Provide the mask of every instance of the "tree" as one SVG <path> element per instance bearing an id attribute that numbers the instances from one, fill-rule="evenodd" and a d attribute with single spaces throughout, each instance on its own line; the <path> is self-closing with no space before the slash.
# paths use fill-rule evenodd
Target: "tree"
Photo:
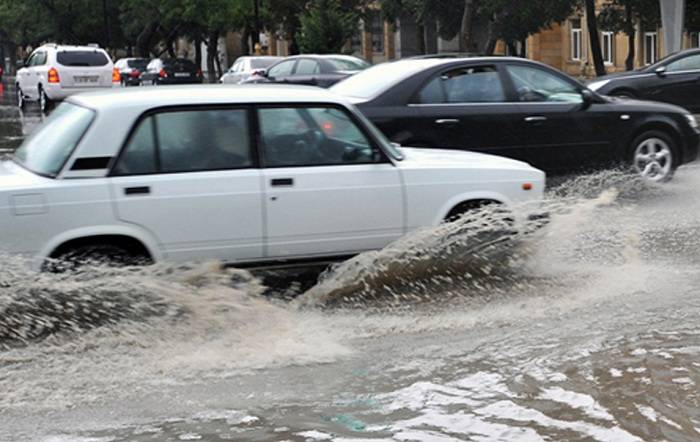
<path id="1" fill-rule="evenodd" d="M 598 33 L 597 18 L 595 11 L 595 0 L 585 0 L 586 19 L 591 46 L 591 50 L 594 63 L 595 71 L 597 76 L 601 76 L 606 74 L 606 70 L 604 65 L 600 43 L 600 38 Z"/>
<path id="2" fill-rule="evenodd" d="M 643 28 L 652 27 L 656 28 L 661 22 L 659 0 L 608 0 L 604 5 L 598 17 L 598 21 L 601 29 L 607 30 L 613 32 L 624 32 L 628 38 L 628 53 L 625 64 L 627 70 L 634 70 L 634 65 L 636 42 L 636 26 L 638 22 Z M 698 17 L 692 11 L 696 9 L 695 2 L 687 2 L 688 16 L 687 23 L 692 23 L 693 17 Z"/>
<path id="3" fill-rule="evenodd" d="M 356 12 L 342 8 L 339 0 L 312 0 L 307 9 L 300 17 L 300 29 L 298 37 L 301 50 L 308 53 L 335 53 L 340 52 L 345 44 L 357 30 L 358 16 Z"/>

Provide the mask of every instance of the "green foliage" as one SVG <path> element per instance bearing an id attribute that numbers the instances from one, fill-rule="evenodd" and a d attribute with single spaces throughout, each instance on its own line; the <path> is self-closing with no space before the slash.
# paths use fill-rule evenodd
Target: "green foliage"
<path id="1" fill-rule="evenodd" d="M 301 50 L 308 53 L 339 53 L 347 41 L 356 32 L 358 24 L 358 16 L 355 11 L 343 9 L 339 0 L 312 0 L 307 9 L 300 17 L 300 28 L 298 39 Z"/>
<path id="2" fill-rule="evenodd" d="M 598 21 L 600 29 L 614 32 L 623 32 L 629 35 L 634 33 L 636 24 L 640 22 L 642 29 L 653 28 L 661 24 L 661 15 L 660 11 L 659 0 L 607 0 L 598 16 Z"/>
<path id="3" fill-rule="evenodd" d="M 561 22 L 571 15 L 580 4 L 579 0 L 541 0 L 524 2 L 509 0 L 479 0 L 478 5 L 478 15 L 484 19 L 490 20 L 496 37 L 508 43 L 522 40 L 544 28 L 550 27 L 553 23 Z"/>

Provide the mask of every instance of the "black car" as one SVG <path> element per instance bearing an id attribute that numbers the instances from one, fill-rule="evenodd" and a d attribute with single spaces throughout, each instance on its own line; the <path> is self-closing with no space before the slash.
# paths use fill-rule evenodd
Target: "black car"
<path id="1" fill-rule="evenodd" d="M 692 161 L 697 157 L 700 136 L 695 118 L 684 109 L 668 104 L 627 100 L 599 95 L 568 76 L 543 64 L 519 58 L 503 57 L 480 57 L 460 59 L 406 59 L 374 66 L 333 86 L 331 91 L 347 97 L 394 142 L 411 146 L 472 150 L 496 154 L 523 160 L 549 173 L 567 172 L 623 162 L 632 165 L 649 179 L 657 181 L 668 180 L 679 165 Z"/>
<path id="2" fill-rule="evenodd" d="M 700 113 L 700 49 L 692 49 L 670 55 L 656 63 L 638 70 L 598 77 L 587 86 L 600 94 L 660 101 L 678 105 L 683 107 L 694 113 Z"/>
<path id="3" fill-rule="evenodd" d="M 369 67 L 368 63 L 359 58 L 345 55 L 299 55 L 285 58 L 271 66 L 261 75 L 252 76 L 242 83 L 284 83 L 314 85 L 326 88 Z"/>
<path id="4" fill-rule="evenodd" d="M 142 72 L 146 70 L 149 60 L 144 58 L 123 58 L 114 63 L 114 67 L 119 71 L 120 77 L 120 81 L 123 86 L 138 85 L 140 84 L 140 77 Z"/>
<path id="5" fill-rule="evenodd" d="M 202 83 L 203 79 L 202 70 L 191 60 L 183 58 L 156 58 L 149 62 L 146 69 L 140 76 L 140 81 L 142 85 L 190 84 L 195 84 Z"/>

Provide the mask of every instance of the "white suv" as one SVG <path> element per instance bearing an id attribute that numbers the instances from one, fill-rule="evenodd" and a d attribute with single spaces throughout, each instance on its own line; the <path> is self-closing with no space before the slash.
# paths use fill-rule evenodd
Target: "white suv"
<path id="1" fill-rule="evenodd" d="M 76 95 L 63 102 L 13 156 L 0 163 L 0 251 L 39 257 L 38 264 L 49 258 L 77 259 L 130 257 L 150 260 L 182 261 L 215 259 L 238 265 L 340 257 L 383 247 L 411 230 L 438 224 L 480 201 L 511 203 L 541 198 L 545 182 L 544 173 L 522 162 L 494 156 L 458 151 L 396 148 L 347 101 L 321 89 L 299 86 L 209 86 L 136 89 Z"/>
<path id="2" fill-rule="evenodd" d="M 110 88 L 120 83 L 119 72 L 114 69 L 113 62 L 104 50 L 97 47 L 85 46 L 62 46 L 50 44 L 39 47 L 29 57 L 22 68 L 18 70 L 16 80 L 18 107 L 23 108 L 27 100 L 38 101 L 42 111 L 48 111 L 53 103 L 78 92 L 95 90 L 97 88 Z"/>

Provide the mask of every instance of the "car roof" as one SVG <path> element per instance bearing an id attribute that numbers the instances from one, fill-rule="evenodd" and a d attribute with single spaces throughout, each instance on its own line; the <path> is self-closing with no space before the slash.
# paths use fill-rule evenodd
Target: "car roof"
<path id="1" fill-rule="evenodd" d="M 104 51 L 104 49 L 100 47 L 96 46 L 78 45 L 68 45 L 48 44 L 44 44 L 39 48 L 48 49 L 54 49 L 58 51 Z"/>
<path id="2" fill-rule="evenodd" d="M 265 84 L 237 85 L 217 85 L 208 85 L 166 86 L 114 89 L 77 94 L 70 97 L 66 101 L 99 111 L 114 108 L 137 108 L 148 109 L 166 106 L 208 105 L 262 103 L 330 103 L 348 104 L 347 100 L 326 90 L 312 86 Z"/>

